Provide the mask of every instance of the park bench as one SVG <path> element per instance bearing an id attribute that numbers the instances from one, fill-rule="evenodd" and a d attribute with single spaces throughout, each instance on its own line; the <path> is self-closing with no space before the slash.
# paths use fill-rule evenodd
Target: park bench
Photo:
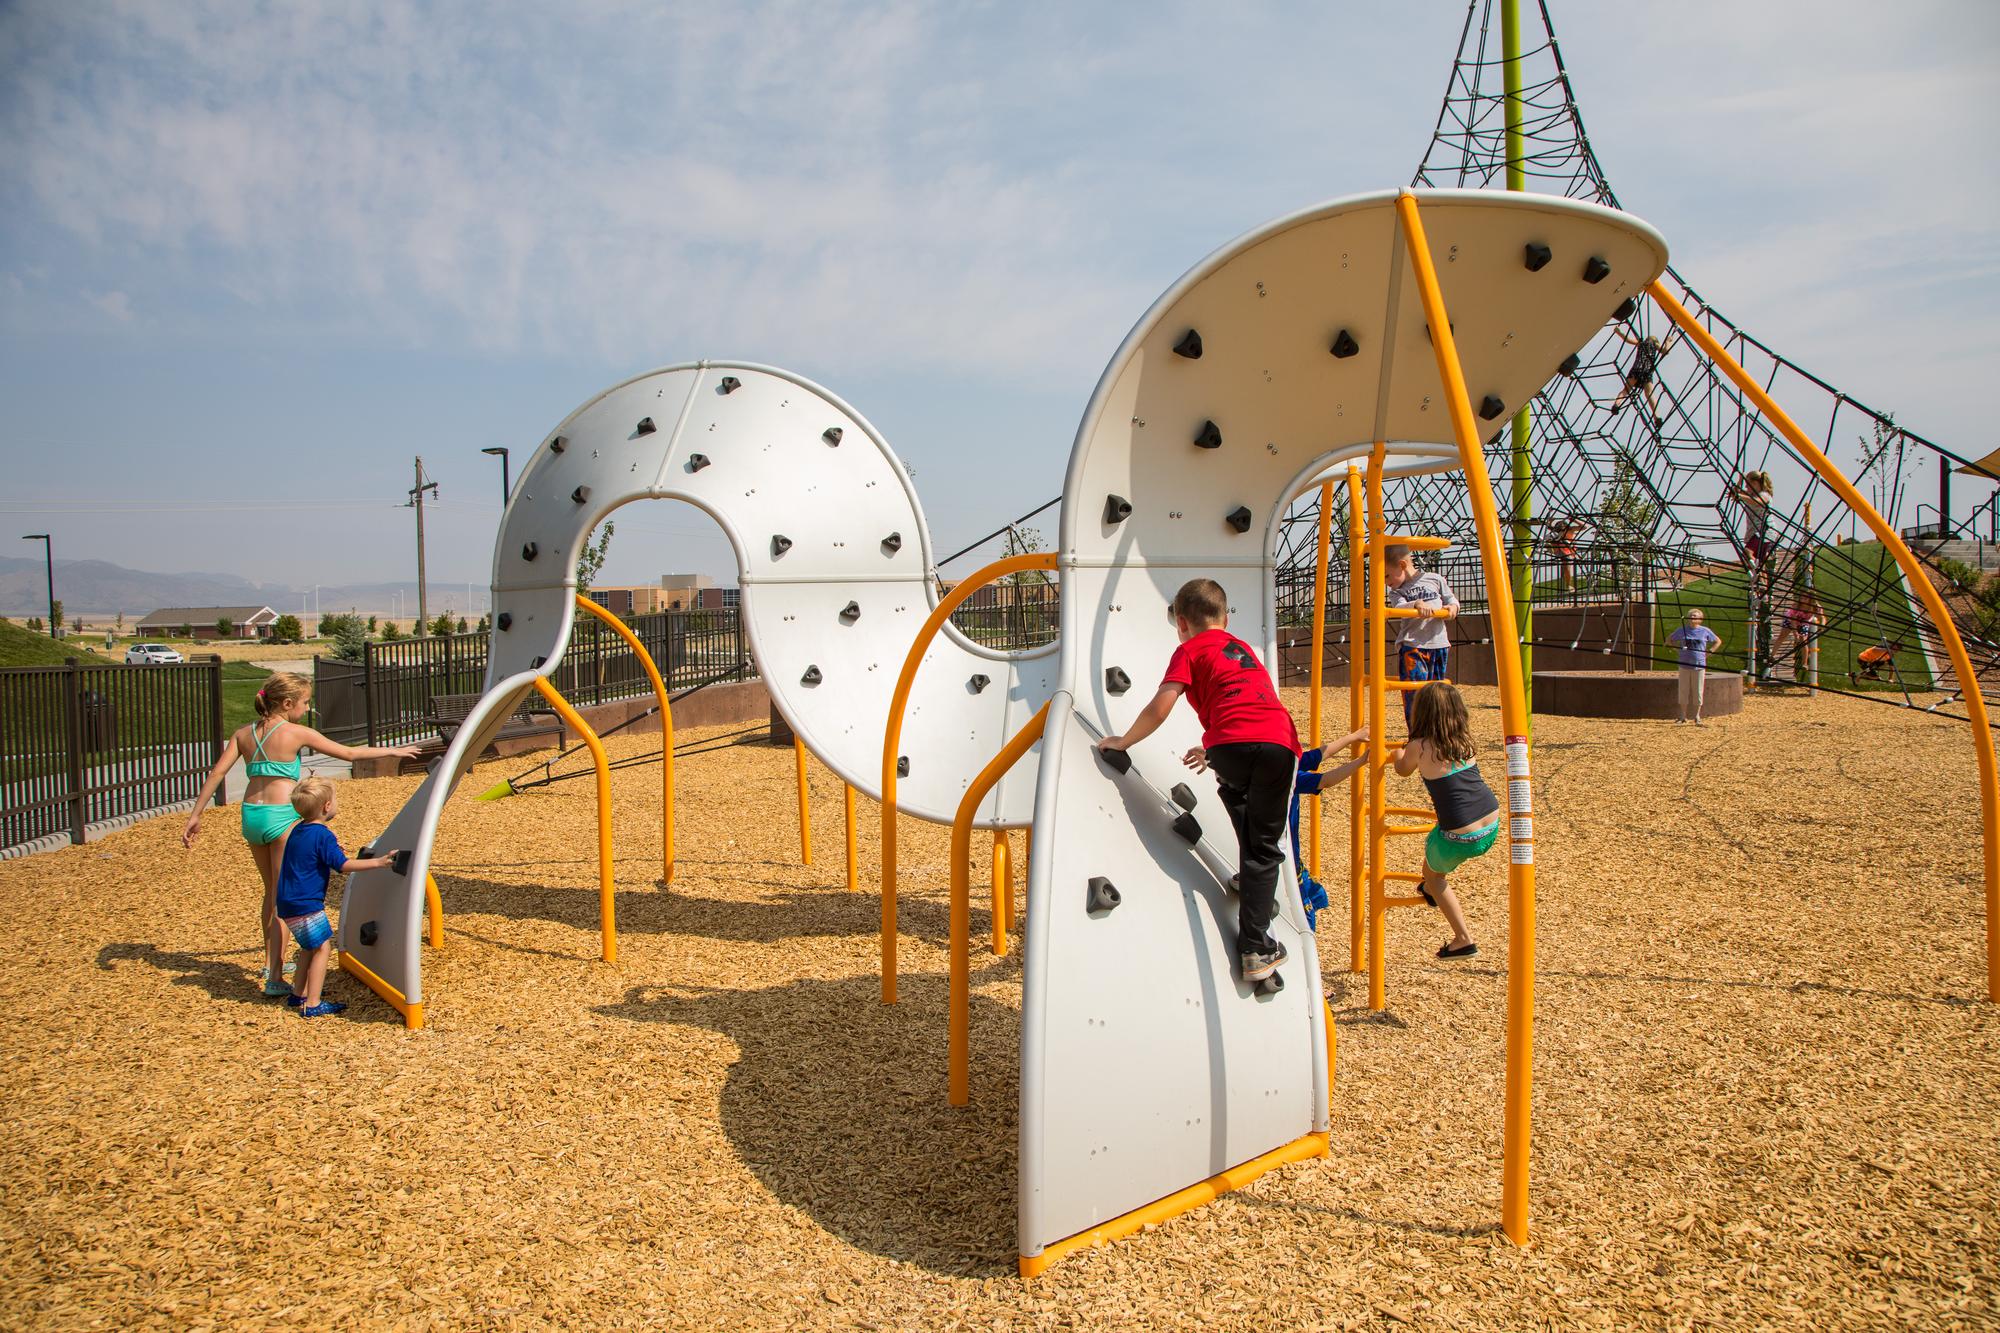
<path id="1" fill-rule="evenodd" d="M 561 732 L 561 720 L 552 712 L 534 709 L 534 696 L 528 696 L 516 709 L 492 739 L 495 743 L 522 737 L 552 735 Z M 440 739 L 447 748 L 482 694 L 446 694 L 433 696 L 430 701 L 430 712 Z"/>

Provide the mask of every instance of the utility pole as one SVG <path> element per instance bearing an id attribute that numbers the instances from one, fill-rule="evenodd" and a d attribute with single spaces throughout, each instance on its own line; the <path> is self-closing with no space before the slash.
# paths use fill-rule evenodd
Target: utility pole
<path id="1" fill-rule="evenodd" d="M 415 460 L 415 484 L 408 494 L 416 515 L 418 593 L 418 626 L 427 624 L 427 603 L 423 507 L 425 491 L 429 491 L 435 499 L 438 491 L 437 483 L 425 481 L 422 459 L 419 455 Z M 420 628 L 419 634 L 426 632 Z"/>

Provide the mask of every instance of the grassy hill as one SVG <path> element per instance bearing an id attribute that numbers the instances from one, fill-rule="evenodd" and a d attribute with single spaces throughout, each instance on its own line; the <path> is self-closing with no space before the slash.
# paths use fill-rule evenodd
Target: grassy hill
<path id="1" fill-rule="evenodd" d="M 60 640 L 51 639 L 46 633 L 32 633 L 17 621 L 0 621 L 0 666 L 62 665 L 71 656 L 82 662 L 103 662 L 113 660 L 84 647 L 86 640 L 76 637 Z"/>
<path id="2" fill-rule="evenodd" d="M 1905 645 L 1896 658 L 1897 671 L 1911 690 L 1931 688 L 1929 665 L 1918 649 L 1906 587 L 1894 560 L 1880 543 L 1870 542 L 1819 548 L 1814 557 L 1813 586 L 1828 615 L 1828 623 L 1820 638 L 1820 677 L 1828 686 L 1851 688 L 1847 678 L 1860 651 L 1890 637 Z M 1723 669 L 1743 669 L 1749 597 L 1745 574 L 1730 570 L 1714 578 L 1696 580 L 1656 595 L 1664 661 L 1654 665 L 1671 670 L 1674 656 L 1664 646 L 1664 636 L 1679 624 L 1686 609 L 1702 608 L 1708 625 L 1723 641 L 1711 663 Z M 1770 625 L 1774 638 L 1782 629 L 1784 605 L 1773 607 Z M 1791 678 L 1791 666 L 1780 663 L 1776 673 L 1781 680 Z M 1896 689 L 1886 679 L 1879 688 Z M 1877 688 L 1864 680 L 1857 688 Z"/>

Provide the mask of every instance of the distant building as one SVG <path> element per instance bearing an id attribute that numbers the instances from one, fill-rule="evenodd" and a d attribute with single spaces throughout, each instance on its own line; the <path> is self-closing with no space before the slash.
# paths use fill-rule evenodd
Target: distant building
<path id="1" fill-rule="evenodd" d="M 190 637 L 202 640 L 213 640 L 223 637 L 218 630 L 218 622 L 225 619 L 231 623 L 234 639 L 265 639 L 271 636 L 279 614 L 267 606 L 213 606 L 201 607 L 160 608 L 141 620 L 136 629 L 138 637 Z"/>
<path id="2" fill-rule="evenodd" d="M 662 575 L 658 586 L 645 585 L 593 587 L 586 594 L 591 600 L 622 617 L 669 611 L 733 609 L 740 604 L 740 589 L 719 588 L 711 576 L 691 573 L 670 573 Z"/>
<path id="3" fill-rule="evenodd" d="M 619 587 L 592 587 L 587 594 L 588 598 L 622 618 L 653 613 L 668 609 L 662 589 L 644 585 Z"/>

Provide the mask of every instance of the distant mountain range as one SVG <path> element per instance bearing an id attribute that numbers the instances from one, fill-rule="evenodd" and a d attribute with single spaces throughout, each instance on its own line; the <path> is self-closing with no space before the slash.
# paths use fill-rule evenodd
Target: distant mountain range
<path id="1" fill-rule="evenodd" d="M 122 612 L 130 625 L 156 608 L 261 605 L 296 614 L 313 607 L 313 590 L 275 584 L 259 584 L 235 575 L 202 572 L 162 573 L 135 570 L 100 560 L 58 561 L 55 565 L 55 593 L 64 604 L 64 617 L 108 618 Z M 400 603 L 402 616 L 414 616 L 416 607 L 415 582 L 390 582 L 319 586 L 316 609 L 328 612 L 355 609 L 363 613 L 387 614 Z M 45 564 L 40 560 L 0 556 L 0 614 L 16 619 L 46 614 L 47 586 Z M 484 611 L 488 592 L 483 579 L 474 581 L 470 591 L 476 605 L 467 608 L 467 583 L 430 580 L 428 593 L 431 615 L 447 608 L 456 613 Z"/>

